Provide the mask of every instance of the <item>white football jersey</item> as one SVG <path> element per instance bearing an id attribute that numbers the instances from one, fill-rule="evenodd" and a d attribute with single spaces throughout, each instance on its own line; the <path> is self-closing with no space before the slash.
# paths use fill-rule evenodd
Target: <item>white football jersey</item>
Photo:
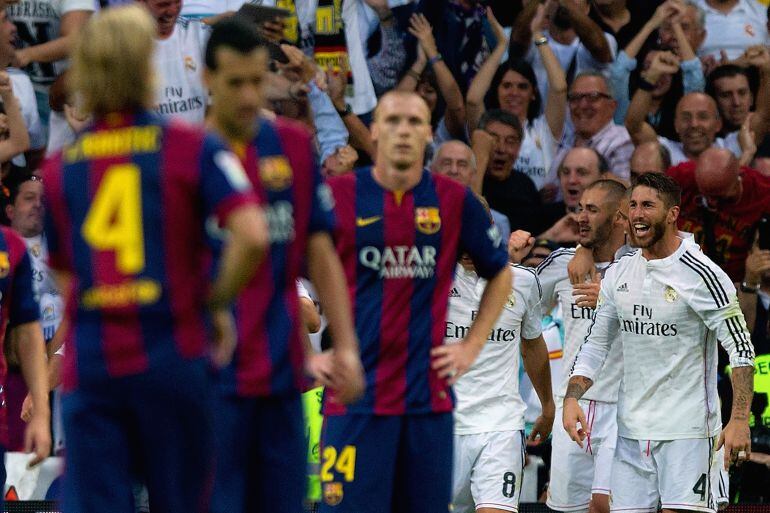
<path id="1" fill-rule="evenodd" d="M 710 437 L 718 434 L 721 427 L 717 389 L 717 339 L 729 354 L 731 367 L 753 366 L 753 349 L 733 283 L 721 269 L 704 255 L 693 239 L 684 239 L 674 254 L 662 259 L 646 260 L 640 249 L 623 257 L 608 268 L 603 280 L 594 323 L 576 358 L 573 374 L 596 379 L 611 348 L 617 342 L 622 342 L 623 374 L 618 403 L 618 434 L 622 437 L 641 440 L 667 440 Z"/>
<path id="2" fill-rule="evenodd" d="M 519 266 L 512 266 L 514 287 L 483 349 L 470 369 L 454 386 L 457 402 L 455 412 L 455 434 L 476 434 L 495 431 L 524 429 L 524 414 L 526 407 L 519 393 L 520 338 L 533 339 L 541 335 L 540 289 L 534 270 Z M 445 344 L 458 343 L 466 336 L 477 312 L 487 282 L 458 264 L 455 274 L 455 280 L 451 290 L 445 332 Z"/>
<path id="3" fill-rule="evenodd" d="M 537 267 L 537 275 L 542 288 L 542 305 L 546 311 L 556 302 L 561 308 L 564 327 L 563 369 L 558 388 L 554 388 L 554 395 L 558 398 L 564 397 L 572 366 L 578 351 L 584 340 L 593 321 L 595 311 L 591 308 L 577 306 L 573 294 L 573 287 L 569 279 L 567 266 L 575 254 L 575 249 L 563 248 L 552 253 Z M 610 403 L 617 402 L 619 385 L 622 372 L 621 349 L 617 343 L 611 350 L 593 385 L 586 393 L 584 399 Z M 597 263 L 596 267 L 602 272 L 610 263 Z M 630 248 L 623 246 L 616 256 L 629 252 Z"/>
<path id="4" fill-rule="evenodd" d="M 58 291 L 48 266 L 48 254 L 47 245 L 44 237 L 41 235 L 24 239 L 31 263 L 33 278 L 33 292 L 39 304 L 41 317 L 41 326 L 43 330 L 45 340 L 49 341 L 53 336 L 63 317 L 64 311 L 64 306 L 62 298 Z"/>
<path id="5" fill-rule="evenodd" d="M 154 55 L 154 63 L 157 77 L 156 112 L 166 118 L 180 118 L 192 124 L 199 125 L 203 123 L 209 94 L 203 84 L 202 75 L 204 64 L 204 52 L 210 31 L 209 27 L 198 20 L 179 17 L 171 36 L 164 40 L 157 40 Z"/>

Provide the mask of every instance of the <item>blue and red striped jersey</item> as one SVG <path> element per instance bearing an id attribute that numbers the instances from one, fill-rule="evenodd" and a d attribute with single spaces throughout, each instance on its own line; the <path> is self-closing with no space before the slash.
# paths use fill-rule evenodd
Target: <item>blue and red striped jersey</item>
<path id="1" fill-rule="evenodd" d="M 506 266 L 508 259 L 498 233 L 481 203 L 469 189 L 445 177 L 432 175 L 426 169 L 417 187 L 402 193 L 385 190 L 376 182 L 369 167 L 351 174 L 328 180 L 335 202 L 335 242 L 345 270 L 366 377 L 366 392 L 362 399 L 346 408 L 331 400 L 325 401 L 326 414 L 361 413 L 387 415 L 451 411 L 454 403 L 450 388 L 431 368 L 430 349 L 443 343 L 448 300 L 456 263 L 460 254 L 466 252 L 470 255 L 480 276 L 490 279 Z M 331 390 L 328 399 L 334 399 Z"/>
<path id="2" fill-rule="evenodd" d="M 7 328 L 39 320 L 39 307 L 34 294 L 32 265 L 23 240 L 18 234 L 9 228 L 0 226 L 0 384 L 4 385 L 7 369 L 3 346 Z M 3 406 L 0 410 L 0 444 L 7 446 L 8 442 L 7 410 L 4 406 L 5 401 L 0 392 L 0 398 L 3 402 Z"/>
<path id="3" fill-rule="evenodd" d="M 234 309 L 238 330 L 238 343 L 232 364 L 222 371 L 220 382 L 224 393 L 250 397 L 284 395 L 301 392 L 303 385 L 304 348 L 300 334 L 303 328 L 299 314 L 299 303 L 295 280 L 303 272 L 309 236 L 318 232 L 331 232 L 333 225 L 331 193 L 321 177 L 316 161 L 310 133 L 298 123 L 279 118 L 274 122 L 260 119 L 258 134 L 242 151 L 240 156 L 254 188 L 263 200 L 270 233 L 270 251 L 250 282 L 240 296 Z"/>
<path id="4" fill-rule="evenodd" d="M 224 221 L 232 210 L 256 199 L 238 158 L 218 139 L 197 129 L 162 120 L 153 113 L 141 111 L 112 115 L 97 121 L 77 137 L 76 141 L 46 162 L 43 172 L 47 204 L 46 225 L 51 267 L 73 274 L 67 314 L 70 321 L 63 373 L 64 387 L 71 389 L 78 384 L 102 382 L 106 379 L 134 375 L 179 361 L 204 357 L 207 349 L 207 328 L 205 310 L 210 255 L 205 234 L 206 219 L 214 217 Z"/>

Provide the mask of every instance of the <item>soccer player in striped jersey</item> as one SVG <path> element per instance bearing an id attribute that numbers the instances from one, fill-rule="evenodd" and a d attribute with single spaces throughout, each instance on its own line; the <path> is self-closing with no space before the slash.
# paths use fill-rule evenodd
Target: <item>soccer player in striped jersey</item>
<path id="1" fill-rule="evenodd" d="M 598 375 L 596 383 L 581 401 L 581 407 L 590 412 L 592 431 L 591 443 L 584 448 L 577 447 L 560 425 L 554 430 L 552 460 L 547 502 L 549 507 L 558 511 L 585 512 L 590 508 L 598 513 L 609 512 L 610 478 L 617 434 L 617 397 L 622 369 L 620 358 L 620 345 L 615 345 Z M 564 323 L 564 374 L 556 394 L 558 404 L 562 404 L 572 364 L 593 320 L 594 308 L 588 305 L 598 292 L 598 280 L 574 285 L 570 283 L 567 267 L 576 250 L 566 248 L 555 251 L 538 266 L 537 271 L 543 290 L 543 304 L 547 309 L 556 303 L 560 304 Z M 615 180 L 602 179 L 593 183 L 584 190 L 578 204 L 579 244 L 591 250 L 598 273 L 602 273 L 619 254 L 630 251 L 625 242 L 627 202 L 625 186 Z M 556 418 L 561 418 L 561 405 Z"/>
<path id="2" fill-rule="evenodd" d="M 235 17 L 216 23 L 207 45 L 204 78 L 213 96 L 210 126 L 230 143 L 240 158 L 255 189 L 262 195 L 269 225 L 270 252 L 237 301 L 235 311 L 239 339 L 233 362 L 221 373 L 217 407 L 217 471 L 212 512 L 229 513 L 302 513 L 305 493 L 307 451 L 301 397 L 305 382 L 303 368 L 305 345 L 296 280 L 306 266 L 334 334 L 333 353 L 312 358 L 310 367 L 322 384 L 334 389 L 343 403 L 359 397 L 363 391 L 363 374 L 345 286 L 345 277 L 330 235 L 333 225 L 332 197 L 320 174 L 313 150 L 311 134 L 295 122 L 279 117 L 273 122 L 259 116 L 263 103 L 263 86 L 268 77 L 268 51 L 252 26 Z"/>
<path id="3" fill-rule="evenodd" d="M 345 270 L 366 377 L 364 398 L 344 408 L 331 391 L 325 401 L 326 424 L 322 438 L 321 478 L 324 490 L 320 512 L 349 513 L 387 512 L 412 513 L 446 512 L 451 500 L 453 403 L 450 385 L 469 368 L 479 353 L 510 292 L 511 277 L 506 252 L 482 204 L 468 188 L 445 177 L 430 174 L 423 166 L 424 149 L 431 139 L 430 114 L 424 101 L 413 93 L 389 92 L 380 99 L 372 126 L 372 136 L 377 143 L 376 165 L 328 181 L 334 193 L 336 217 L 335 240 Z M 469 254 L 480 277 L 487 279 L 475 320 L 461 343 L 443 345 L 447 305 L 457 260 L 462 251 Z"/>
<path id="4" fill-rule="evenodd" d="M 681 193 L 677 184 L 666 175 L 646 174 L 639 177 L 632 188 L 629 204 L 629 233 L 637 250 L 624 256 L 608 268 L 602 281 L 594 322 L 577 356 L 564 398 L 563 423 L 571 438 L 583 447 L 591 429 L 579 401 L 598 378 L 613 344 L 622 343 L 623 372 L 618 401 L 618 437 L 611 479 L 611 511 L 656 511 L 659 503 L 665 513 L 682 510 L 709 512 L 716 511 L 716 496 L 711 484 L 718 465 L 748 460 L 750 449 L 748 418 L 753 390 L 753 349 L 733 284 L 724 272 L 703 254 L 693 240 L 679 238 L 676 228 Z M 722 430 L 716 384 L 717 339 L 729 354 L 732 372 L 733 406 L 730 422 Z M 724 444 L 724 462 L 717 461 L 716 450 Z"/>
<path id="5" fill-rule="evenodd" d="M 186 125 L 165 122 L 151 111 L 154 93 L 151 58 L 156 28 L 144 8 L 133 5 L 108 9 L 92 17 L 80 33 L 73 52 L 70 82 L 94 120 L 75 140 L 47 162 L 43 171 L 46 200 L 46 225 L 51 265 L 68 297 L 63 409 L 67 447 L 67 462 L 63 506 L 66 513 L 134 513 L 132 486 L 136 479 L 147 483 L 151 510 L 171 513 L 207 510 L 213 459 L 213 435 L 209 394 L 207 311 L 211 311 L 214 332 L 213 361 L 220 366 L 230 360 L 236 339 L 229 307 L 249 278 L 267 247 L 267 226 L 241 164 L 218 138 Z M 209 283 L 205 231 L 206 219 L 213 217 L 230 232 L 214 281 Z"/>

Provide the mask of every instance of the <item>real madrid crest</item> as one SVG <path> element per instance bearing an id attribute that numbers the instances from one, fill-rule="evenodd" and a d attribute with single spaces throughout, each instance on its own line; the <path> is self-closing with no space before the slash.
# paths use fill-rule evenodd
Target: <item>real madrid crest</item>
<path id="1" fill-rule="evenodd" d="M 671 287 L 667 286 L 664 291 L 664 298 L 667 302 L 672 303 L 677 300 L 678 296 L 677 292 Z"/>
<path id="2" fill-rule="evenodd" d="M 509 295 L 507 303 L 505 305 L 506 308 L 513 308 L 515 305 L 515 292 L 511 292 L 511 294 Z"/>
<path id="3" fill-rule="evenodd" d="M 39 258 L 41 250 L 41 248 L 40 244 L 34 244 L 29 248 L 29 252 L 31 253 L 33 257 L 38 258 Z"/>
<path id="4" fill-rule="evenodd" d="M 431 235 L 437 233 L 441 227 L 441 220 L 438 207 L 417 207 L 415 210 L 415 224 L 417 229 L 424 234 Z"/>

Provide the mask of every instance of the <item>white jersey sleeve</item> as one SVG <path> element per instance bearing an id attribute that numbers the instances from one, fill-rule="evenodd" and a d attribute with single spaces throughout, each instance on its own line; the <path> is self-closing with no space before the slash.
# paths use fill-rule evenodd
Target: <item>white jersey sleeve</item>
<path id="1" fill-rule="evenodd" d="M 613 293 L 615 286 L 613 267 L 611 265 L 602 281 L 593 323 L 589 328 L 585 341 L 578 351 L 572 370 L 571 375 L 584 376 L 596 382 L 598 374 L 609 354 L 611 346 L 618 337 L 619 321 Z"/>
<path id="2" fill-rule="evenodd" d="M 521 282 L 520 276 L 527 276 L 522 273 L 530 273 L 533 283 L 528 283 L 522 288 L 525 293 L 527 307 L 522 320 L 521 333 L 521 338 L 531 340 L 539 337 L 542 333 L 542 322 L 543 316 L 541 310 L 541 287 L 535 272 L 530 268 L 514 265 L 514 276 Z"/>
<path id="3" fill-rule="evenodd" d="M 687 301 L 691 308 L 696 312 L 708 329 L 716 333 L 717 338 L 728 354 L 731 367 L 754 366 L 754 352 L 750 334 L 740 307 L 734 285 L 725 272 L 710 260 L 706 258 L 697 250 L 691 249 L 682 254 L 680 262 L 700 277 L 690 288 Z"/>

